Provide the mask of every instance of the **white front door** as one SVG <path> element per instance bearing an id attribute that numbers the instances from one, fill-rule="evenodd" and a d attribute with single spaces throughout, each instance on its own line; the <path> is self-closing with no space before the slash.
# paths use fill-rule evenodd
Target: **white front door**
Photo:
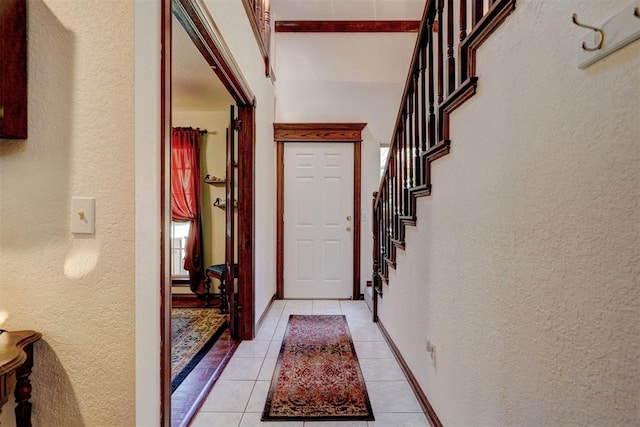
<path id="1" fill-rule="evenodd" d="M 353 239 L 354 147 L 352 143 L 288 143 L 284 145 L 284 298 L 351 298 L 353 290 Z"/>

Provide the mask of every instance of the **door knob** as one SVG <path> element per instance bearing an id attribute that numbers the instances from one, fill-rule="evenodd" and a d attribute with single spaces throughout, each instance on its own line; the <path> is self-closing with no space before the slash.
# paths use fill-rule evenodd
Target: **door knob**
<path id="1" fill-rule="evenodd" d="M 347 222 L 348 221 L 351 221 L 352 220 L 352 216 L 350 215 L 346 217 Z"/>
<path id="2" fill-rule="evenodd" d="M 352 229 L 353 228 L 349 225 L 347 226 L 346 227 L 346 231 L 350 232 Z"/>

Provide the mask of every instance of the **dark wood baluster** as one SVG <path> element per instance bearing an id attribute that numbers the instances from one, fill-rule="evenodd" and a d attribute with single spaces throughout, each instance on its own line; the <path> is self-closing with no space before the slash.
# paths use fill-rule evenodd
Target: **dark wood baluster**
<path id="1" fill-rule="evenodd" d="M 384 269 L 386 253 L 385 242 L 386 244 L 386 218 L 387 214 L 386 209 L 386 189 L 387 175 L 385 175 L 382 182 L 381 189 L 381 193 L 379 202 L 379 206 L 381 210 L 381 218 L 379 235 L 380 257 L 380 264 L 379 268 L 380 272 L 384 275 Z"/>
<path id="2" fill-rule="evenodd" d="M 393 206 L 393 171 L 395 158 L 390 158 L 390 173 L 389 178 L 387 181 L 387 193 L 386 197 L 387 211 L 386 238 L 385 255 L 386 259 L 391 259 L 391 251 L 393 228 L 393 214 L 392 210 Z M 388 277 L 388 265 L 385 261 L 385 277 Z"/>
<path id="3" fill-rule="evenodd" d="M 460 30 L 459 34 L 460 42 L 464 41 L 467 35 L 466 31 L 467 17 L 467 0 L 460 0 L 459 9 L 460 16 L 459 23 L 459 30 Z"/>
<path id="4" fill-rule="evenodd" d="M 374 192 L 372 196 L 373 197 L 372 206 L 372 235 L 373 241 L 372 262 L 372 284 L 375 289 L 378 270 L 379 260 L 379 243 L 378 236 L 379 226 L 379 222 L 378 199 L 377 201 L 378 192 Z"/>
<path id="5" fill-rule="evenodd" d="M 417 68 L 414 68 L 412 75 L 411 91 L 409 92 L 408 101 L 407 133 L 406 140 L 407 138 L 407 155 L 406 159 L 407 177 L 407 190 L 406 199 L 408 199 L 408 189 L 412 188 L 415 184 L 414 169 L 414 155 L 415 151 L 414 134 L 414 116 L 415 112 L 414 101 L 414 95 L 417 91 L 416 85 L 417 79 Z M 409 210 L 407 200 L 405 200 L 405 214 L 409 213 Z"/>
<path id="6" fill-rule="evenodd" d="M 414 131 L 414 157 L 413 161 L 414 167 L 414 185 L 418 186 L 422 184 L 422 172 L 419 161 L 421 154 L 420 131 L 421 121 L 423 118 L 424 114 L 420 107 L 420 94 L 422 90 L 420 86 L 421 81 L 420 76 L 424 71 L 421 67 L 420 62 L 422 58 L 422 54 L 420 53 L 417 58 L 418 63 L 414 75 L 414 113 L 414 123 L 413 127 Z"/>
<path id="7" fill-rule="evenodd" d="M 379 212 L 377 208 L 378 205 L 377 200 L 378 192 L 374 192 L 372 196 L 373 197 L 371 214 L 372 212 L 372 237 L 373 241 L 372 250 L 372 267 L 371 278 L 373 294 L 373 321 L 378 322 L 377 311 L 378 310 L 377 303 L 377 299 L 381 290 L 379 272 L 379 241 L 378 237 L 379 229 Z"/>
<path id="8" fill-rule="evenodd" d="M 428 24 L 427 33 L 420 53 L 421 59 L 421 122 L 422 131 L 421 140 L 422 146 L 421 150 L 423 154 L 427 151 L 430 144 L 427 130 L 429 109 L 427 107 L 427 84 L 430 92 L 432 78 L 427 79 L 427 49 L 431 49 L 430 41 L 432 34 L 432 26 Z M 426 180 L 424 176 L 424 168 L 421 172 L 422 184 L 426 183 Z M 429 72 L 431 72 L 431 68 L 429 65 Z"/>
<path id="9" fill-rule="evenodd" d="M 393 233 L 392 237 L 394 240 L 398 238 L 398 218 L 400 215 L 400 199 L 402 196 L 402 182 L 400 178 L 400 148 L 398 142 L 398 134 L 396 134 L 396 139 L 395 143 L 396 151 L 394 152 L 393 173 Z"/>
<path id="10" fill-rule="evenodd" d="M 403 131 L 402 135 L 403 157 L 402 167 L 403 169 L 402 208 L 402 212 L 403 216 L 408 215 L 408 190 L 410 187 L 412 168 L 410 168 L 411 163 L 411 148 L 410 144 L 411 132 L 409 125 L 411 120 L 409 103 L 412 98 L 412 92 L 409 92 L 405 101 L 405 105 L 406 113 L 403 119 Z"/>
<path id="11" fill-rule="evenodd" d="M 386 211 L 385 207 L 386 201 L 386 180 L 384 180 L 381 189 L 381 196 L 379 200 L 380 217 L 379 230 L 379 249 L 380 247 L 379 272 L 386 278 L 384 270 L 386 251 L 385 247 L 386 237 L 386 225 Z"/>
<path id="12" fill-rule="evenodd" d="M 438 121 L 436 122 L 437 128 L 437 142 L 442 141 L 442 122 L 441 115 L 442 117 L 440 106 L 443 102 L 444 72 L 444 38 L 443 17 L 444 0 L 438 0 L 438 9 L 437 13 L 438 17 L 438 31 L 437 58 L 438 62 L 437 85 Z"/>
<path id="13" fill-rule="evenodd" d="M 410 124 L 411 120 L 410 109 L 409 105 L 412 99 L 412 92 L 409 92 L 406 101 L 405 99 L 407 113 L 403 127 L 403 145 L 404 147 L 403 152 L 404 161 L 403 159 L 404 182 L 403 205 L 403 214 L 405 217 L 408 213 L 408 191 L 411 186 L 412 178 L 412 167 L 411 132 Z"/>
<path id="14" fill-rule="evenodd" d="M 394 187 L 395 183 L 395 161 L 396 161 L 394 148 L 395 142 L 393 140 L 390 152 L 389 174 L 387 199 L 388 205 L 388 233 L 387 252 L 386 254 L 387 258 L 390 258 L 390 240 L 392 237 L 394 232 L 393 227 L 394 205 L 395 193 Z"/>
<path id="15" fill-rule="evenodd" d="M 464 82 L 468 76 L 468 60 L 467 53 L 468 51 L 463 42 L 467 36 L 466 27 L 467 29 L 467 4 L 468 0 L 460 0 L 460 48 L 459 52 L 460 70 L 460 83 Z"/>
<path id="16" fill-rule="evenodd" d="M 399 164 L 400 172 L 400 185 L 399 212 L 401 216 L 405 216 L 407 211 L 406 208 L 407 184 L 409 176 L 408 175 L 408 156 L 407 158 L 408 150 L 407 130 L 408 110 L 408 96 L 405 96 L 403 100 L 403 112 L 401 120 L 401 132 L 399 135 L 399 144 L 401 156 Z M 402 240 L 400 216 L 398 220 L 398 230 L 397 239 Z"/>
<path id="17" fill-rule="evenodd" d="M 394 143 L 395 153 L 394 151 L 393 185 L 394 189 L 393 198 L 393 239 L 397 239 L 399 234 L 398 219 L 401 214 L 400 210 L 402 181 L 401 180 L 401 157 L 400 134 L 396 132 L 396 137 Z"/>
<path id="18" fill-rule="evenodd" d="M 406 184 L 406 171 L 405 167 L 406 159 L 406 130 L 405 126 L 406 122 L 406 98 L 403 105 L 402 121 L 399 130 L 397 143 L 398 149 L 398 165 L 397 163 L 398 181 L 397 219 L 398 223 L 397 228 L 396 238 L 400 238 L 399 229 L 399 217 L 404 216 L 404 191 Z"/>
<path id="19" fill-rule="evenodd" d="M 265 41 L 265 45 L 269 51 L 270 46 L 271 27 L 271 23 L 270 10 L 267 4 L 267 9 L 266 9 L 264 14 L 265 18 L 265 21 L 263 31 L 263 38 Z"/>
<path id="20" fill-rule="evenodd" d="M 399 165 L 400 171 L 400 185 L 399 212 L 400 216 L 405 216 L 405 190 L 407 186 L 407 181 L 408 177 L 407 172 L 407 130 L 406 125 L 407 117 L 407 99 L 405 98 L 403 103 L 404 114 L 403 112 L 402 119 L 401 132 L 399 136 L 400 142 L 400 151 L 401 153 Z M 400 238 L 400 233 L 398 233 L 398 238 Z"/>
<path id="21" fill-rule="evenodd" d="M 390 163 L 389 174 L 387 178 L 386 184 L 385 199 L 386 212 L 385 225 L 385 259 L 390 258 L 390 240 L 392 231 L 391 226 L 391 219 L 392 215 L 391 208 L 391 192 L 392 186 L 391 171 L 392 163 Z M 385 277 L 387 277 L 387 264 L 385 261 Z M 393 160 L 390 158 L 390 162 Z"/>
<path id="22" fill-rule="evenodd" d="M 427 48 L 428 50 L 428 82 L 429 88 L 428 92 L 429 98 L 429 113 L 428 134 L 429 147 L 433 147 L 436 143 L 435 136 L 436 125 L 434 108 L 435 98 L 435 87 L 436 83 L 435 79 L 434 60 L 434 56 L 433 52 L 434 48 L 433 37 L 433 31 L 429 31 L 429 40 Z"/>
<path id="23" fill-rule="evenodd" d="M 484 4 L 483 0 L 472 0 L 472 29 L 478 23 L 483 16 L 484 14 Z"/>
<path id="24" fill-rule="evenodd" d="M 384 272 L 386 252 L 386 224 L 387 212 L 386 208 L 387 204 L 387 184 L 388 168 L 382 179 L 380 190 L 379 204 L 380 214 L 381 215 L 379 227 L 380 227 L 379 233 L 380 261 L 379 269 L 380 273 L 384 276 Z"/>
<path id="25" fill-rule="evenodd" d="M 386 264 L 385 260 L 386 254 L 385 244 L 386 240 L 385 227 L 385 217 L 383 217 L 379 225 L 380 228 L 379 233 L 380 260 L 379 267 L 379 274 L 383 277 L 387 278 L 385 268 Z M 381 207 L 384 207 L 384 200 L 381 200 Z"/>
<path id="26" fill-rule="evenodd" d="M 259 3 L 259 17 L 258 15 L 259 20 L 260 28 L 263 28 L 264 24 L 264 9 L 265 3 L 264 5 L 264 0 L 260 0 Z"/>
<path id="27" fill-rule="evenodd" d="M 447 40 L 448 74 L 447 80 L 448 84 L 448 96 L 455 90 L 456 83 L 455 78 L 455 65 L 454 50 L 453 46 L 454 42 L 454 0 L 448 0 L 447 5 Z"/>

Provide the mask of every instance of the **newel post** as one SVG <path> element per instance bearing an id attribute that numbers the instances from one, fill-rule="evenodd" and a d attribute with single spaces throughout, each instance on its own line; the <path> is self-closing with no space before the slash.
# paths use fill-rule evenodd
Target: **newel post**
<path id="1" fill-rule="evenodd" d="M 377 323 L 378 319 L 377 313 L 378 307 L 378 292 L 381 288 L 380 277 L 379 273 L 380 259 L 379 236 L 379 211 L 377 205 L 378 192 L 373 192 L 372 213 L 372 226 L 373 248 L 372 282 L 373 292 L 373 321 Z"/>

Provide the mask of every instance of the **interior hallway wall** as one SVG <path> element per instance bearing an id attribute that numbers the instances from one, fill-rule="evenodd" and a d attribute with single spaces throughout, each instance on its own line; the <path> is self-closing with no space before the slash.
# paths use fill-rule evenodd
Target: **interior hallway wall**
<path id="1" fill-rule="evenodd" d="M 135 1 L 134 37 L 135 99 L 135 243 L 135 295 L 136 299 L 135 316 L 135 405 L 136 409 L 135 424 L 142 427 L 160 426 L 161 405 L 160 368 L 160 315 L 161 295 L 159 291 L 161 276 L 160 262 L 161 258 L 161 185 L 161 96 L 160 86 L 161 42 L 161 1 Z M 168 266 L 169 256 L 163 260 Z"/>
<path id="2" fill-rule="evenodd" d="M 518 0 L 516 10 L 477 52 L 479 77 L 478 94 L 452 114 L 451 153 L 433 164 L 433 195 L 419 200 L 417 228 L 407 228 L 406 252 L 398 251 L 397 270 L 392 272 L 381 303 L 381 320 L 392 336 L 445 426 L 477 425 L 636 425 L 640 420 L 640 366 L 638 362 L 640 327 L 640 150 L 638 144 L 640 132 L 640 42 L 636 42 L 585 70 L 577 69 L 578 40 L 588 31 L 574 26 L 569 17 L 574 12 L 586 23 L 598 24 L 631 3 L 623 0 L 609 2 Z M 433 340 L 436 350 L 435 362 L 424 349 L 427 336 Z"/>
<path id="3" fill-rule="evenodd" d="M 241 1 L 213 0 L 204 0 L 216 25 L 220 30 L 235 60 L 256 97 L 255 135 L 256 133 L 254 191 L 255 197 L 255 239 L 252 243 L 255 253 L 255 313 L 257 322 L 264 312 L 275 293 L 275 177 L 275 151 L 273 137 L 274 105 L 274 87 L 272 82 L 265 74 L 265 66 L 244 8 Z"/>
<path id="4" fill-rule="evenodd" d="M 135 417 L 134 322 L 134 161 L 133 32 L 134 6 L 128 2 L 86 2 L 79 8 L 77 2 L 56 0 L 29 0 L 28 5 L 28 140 L 0 140 L 0 310 L 10 314 L 2 328 L 12 330 L 32 329 L 42 332 L 44 338 L 35 344 L 35 365 L 33 369 L 33 424 L 45 426 L 116 425 Z M 76 196 L 95 197 L 95 235 L 71 235 L 71 198 Z M 1 425 L 13 426 L 11 401 L 3 409 Z"/>

